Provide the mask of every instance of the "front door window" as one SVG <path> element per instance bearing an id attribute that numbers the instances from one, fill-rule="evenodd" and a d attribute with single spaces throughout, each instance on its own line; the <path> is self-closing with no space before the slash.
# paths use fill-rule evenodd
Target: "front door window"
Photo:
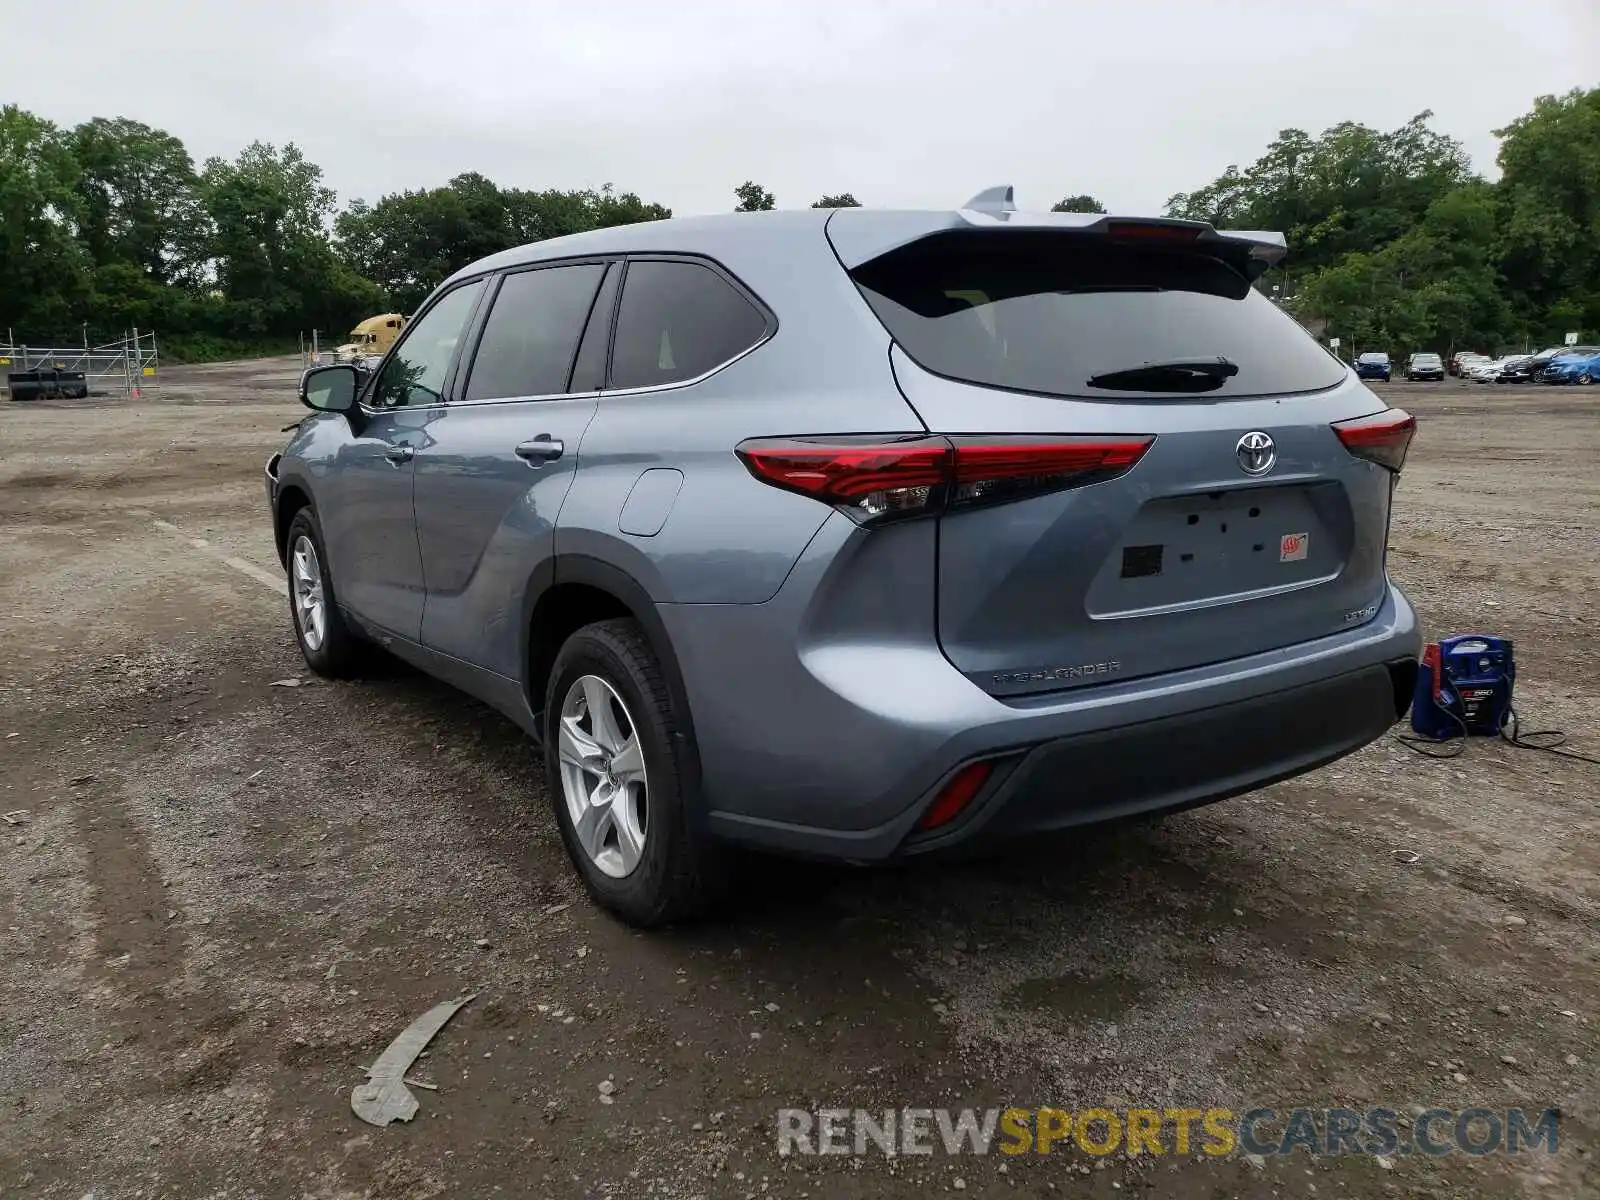
<path id="1" fill-rule="evenodd" d="M 480 280 L 460 287 L 442 297 L 408 330 L 404 339 L 384 364 L 371 393 L 370 406 L 381 410 L 443 403 L 443 390 L 451 362 L 483 286 Z"/>

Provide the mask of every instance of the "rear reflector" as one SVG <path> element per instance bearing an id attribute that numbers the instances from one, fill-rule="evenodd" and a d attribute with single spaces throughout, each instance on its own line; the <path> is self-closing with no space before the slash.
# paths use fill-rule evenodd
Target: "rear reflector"
<path id="1" fill-rule="evenodd" d="M 907 435 L 902 437 L 754 439 L 741 444 L 735 451 L 752 475 L 762 481 L 837 506 L 860 521 L 876 521 L 1002 502 L 1114 478 L 1131 470 L 1153 443 L 1153 436 L 1012 437 L 1004 438 Z"/>
<path id="2" fill-rule="evenodd" d="M 1341 442 L 1350 453 L 1396 472 L 1400 472 L 1416 428 L 1415 418 L 1404 410 L 1392 409 L 1369 416 L 1335 423 L 1332 427 Z"/>
<path id="3" fill-rule="evenodd" d="M 949 823 L 962 813 L 987 781 L 992 771 L 992 762 L 978 761 L 965 766 L 947 783 L 920 819 L 919 825 L 925 830 L 937 828 Z"/>

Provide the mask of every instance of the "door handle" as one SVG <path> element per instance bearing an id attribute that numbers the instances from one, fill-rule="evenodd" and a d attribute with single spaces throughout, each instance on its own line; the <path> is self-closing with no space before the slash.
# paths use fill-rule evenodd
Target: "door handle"
<path id="1" fill-rule="evenodd" d="M 564 444 L 562 440 L 553 438 L 548 434 L 542 434 L 515 447 L 515 454 L 533 466 L 559 459 L 564 454 Z"/>
<path id="2" fill-rule="evenodd" d="M 414 454 L 414 448 L 408 445 L 391 445 L 384 450 L 384 458 L 394 466 L 412 461 Z"/>

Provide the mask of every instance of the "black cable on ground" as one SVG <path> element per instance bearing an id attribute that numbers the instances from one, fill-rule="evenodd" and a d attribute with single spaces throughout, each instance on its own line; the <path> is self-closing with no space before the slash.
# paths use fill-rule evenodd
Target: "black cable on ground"
<path id="1" fill-rule="evenodd" d="M 1600 759 L 1562 748 L 1567 739 L 1564 731 L 1553 729 L 1522 732 L 1519 718 L 1514 708 L 1508 708 L 1508 716 L 1500 731 L 1501 740 L 1519 749 L 1543 751 L 1557 756 L 1600 766 Z M 1396 741 L 1422 756 L 1437 759 L 1450 759 L 1460 756 L 1464 751 L 1469 734 L 1465 723 L 1455 713 L 1441 705 L 1435 705 L 1462 729 L 1459 736 L 1439 740 L 1398 734 Z"/>
<path id="2" fill-rule="evenodd" d="M 1435 703 L 1435 707 L 1449 717 L 1462 730 L 1459 736 L 1446 739 L 1436 739 L 1403 735 L 1397 735 L 1398 742 L 1422 756 L 1437 759 L 1448 759 L 1458 757 L 1464 751 L 1468 734 L 1467 728 L 1463 720 L 1449 709 Z"/>
<path id="3" fill-rule="evenodd" d="M 1519 718 L 1514 708 L 1509 708 L 1508 719 L 1501 729 L 1500 734 L 1503 740 L 1520 749 L 1539 750 L 1561 757 L 1600 766 L 1600 759 L 1569 750 L 1560 748 L 1566 741 L 1565 732 L 1556 729 L 1521 732 Z M 1528 739 L 1551 739 L 1539 744 Z"/>

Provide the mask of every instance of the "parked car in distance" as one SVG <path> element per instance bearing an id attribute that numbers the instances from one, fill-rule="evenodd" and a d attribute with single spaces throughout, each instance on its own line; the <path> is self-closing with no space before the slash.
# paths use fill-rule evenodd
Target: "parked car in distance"
<path id="1" fill-rule="evenodd" d="M 1500 373 L 1507 365 L 1519 360 L 1515 357 L 1504 357 L 1477 363 L 1472 363 L 1467 367 L 1464 378 L 1471 382 L 1482 383 L 1492 383 L 1496 381 Z"/>
<path id="2" fill-rule="evenodd" d="M 1539 374 L 1557 358 L 1573 348 L 1563 346 L 1548 348 L 1538 353 L 1522 357 L 1504 366 L 1498 374 L 1496 382 L 1506 384 L 1520 384 L 1533 381 Z"/>
<path id="3" fill-rule="evenodd" d="M 1391 362 L 1386 352 L 1364 352 L 1357 357 L 1354 364 L 1357 377 L 1363 379 L 1377 379 L 1387 382 L 1391 377 Z"/>
<path id="4" fill-rule="evenodd" d="M 499 709 L 541 744 L 553 821 L 595 901 L 638 926 L 656 926 L 701 908 L 724 878 L 728 844 L 862 863 L 908 859 L 1217 801 L 1330 763 L 1381 736 L 1409 706 L 1421 647 L 1417 616 L 1385 572 L 1391 498 L 1415 429 L 1251 284 L 1286 252 L 1282 235 L 1222 232 L 1189 221 L 1016 211 L 1005 187 L 943 212 L 848 209 L 726 214 L 606 228 L 507 250 L 458 270 L 425 301 L 370 380 L 343 364 L 308 371 L 299 398 L 312 411 L 265 467 L 266 492 L 296 640 L 313 672 L 346 675 L 375 643 Z"/>
<path id="5" fill-rule="evenodd" d="M 1487 356 L 1475 351 L 1460 350 L 1453 353 L 1447 363 L 1447 372 L 1451 375 L 1458 376 L 1462 374 L 1464 360 L 1487 358 Z"/>
<path id="6" fill-rule="evenodd" d="M 1445 376 L 1444 366 L 1439 354 L 1428 352 L 1412 353 L 1407 362 L 1405 374 L 1406 379 L 1411 381 L 1426 380 L 1443 380 Z"/>
<path id="7" fill-rule="evenodd" d="M 1572 347 L 1553 359 L 1538 375 L 1539 382 L 1550 384 L 1567 384 L 1590 385 L 1600 378 L 1600 349 L 1589 347 Z"/>

